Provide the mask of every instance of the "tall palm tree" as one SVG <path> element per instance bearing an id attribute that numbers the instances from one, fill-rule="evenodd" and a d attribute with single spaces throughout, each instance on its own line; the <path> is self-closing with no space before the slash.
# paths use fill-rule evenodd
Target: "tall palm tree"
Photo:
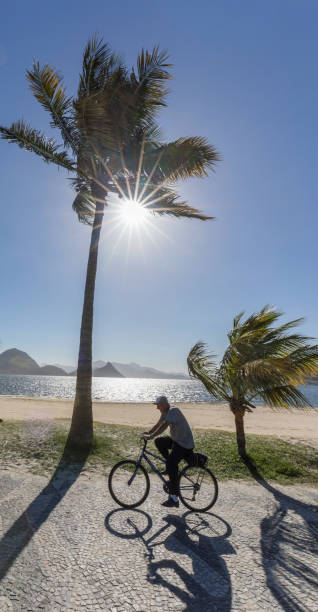
<path id="1" fill-rule="evenodd" d="M 92 408 L 92 341 L 94 293 L 99 241 L 105 208 L 112 198 L 119 198 L 129 206 L 133 200 L 152 213 L 205 220 L 209 218 L 179 199 L 174 187 L 177 180 L 195 176 L 203 178 L 219 159 L 217 152 L 204 138 L 196 137 L 182 138 L 170 143 L 162 142 L 156 119 L 157 112 L 166 105 L 167 82 L 171 77 L 167 54 L 156 47 L 150 52 L 142 50 L 138 57 L 136 67 L 129 70 L 102 40 L 92 37 L 85 49 L 76 99 L 67 96 L 61 77 L 51 66 L 34 63 L 27 76 L 31 91 L 50 116 L 52 128 L 58 128 L 64 145 L 63 151 L 55 141 L 21 120 L 14 123 L 8 128 L 0 126 L 0 136 L 38 155 L 46 162 L 55 164 L 73 174 L 73 184 L 76 194 L 72 207 L 81 222 L 91 225 L 92 229 L 88 261 L 80 337 L 75 401 L 69 438 L 71 445 L 90 445 L 93 433 Z"/>
<path id="2" fill-rule="evenodd" d="M 289 334 L 289 330 L 297 326 L 304 319 L 298 319 L 275 327 L 274 324 L 282 314 L 266 306 L 263 309 L 243 320 L 244 311 L 234 318 L 232 330 L 228 334 L 229 344 L 219 365 L 216 365 L 215 356 L 207 353 L 204 343 L 199 342 L 193 346 L 187 358 L 190 375 L 201 381 L 214 399 L 227 402 L 235 418 L 236 434 L 238 449 L 241 456 L 246 456 L 246 449 L 244 427 L 244 416 L 246 412 L 252 412 L 255 407 L 254 402 L 258 398 L 271 407 L 298 408 L 310 406 L 310 403 L 297 387 L 309 377 L 318 372 L 318 345 L 309 344 L 309 338 L 296 333 Z"/>

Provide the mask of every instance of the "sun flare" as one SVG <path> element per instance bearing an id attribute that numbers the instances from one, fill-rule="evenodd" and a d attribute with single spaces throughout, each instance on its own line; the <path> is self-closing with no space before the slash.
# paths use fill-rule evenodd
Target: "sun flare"
<path id="1" fill-rule="evenodd" d="M 154 248 L 159 248 L 158 240 L 155 238 L 160 236 L 166 239 L 170 240 L 169 236 L 153 222 L 153 215 L 149 205 L 142 200 L 132 198 L 126 196 L 125 198 L 114 198 L 110 206 L 109 215 L 110 213 L 107 236 L 115 234 L 116 238 L 110 252 L 111 257 L 115 254 L 116 250 L 125 245 L 126 255 L 137 246 L 143 254 L 145 245 L 149 240 Z"/>
<path id="2" fill-rule="evenodd" d="M 121 204 L 119 213 L 121 221 L 126 225 L 131 226 L 139 226 L 144 225 L 147 221 L 148 216 L 149 218 L 149 213 L 145 207 L 137 201 L 133 200 L 126 200 Z"/>

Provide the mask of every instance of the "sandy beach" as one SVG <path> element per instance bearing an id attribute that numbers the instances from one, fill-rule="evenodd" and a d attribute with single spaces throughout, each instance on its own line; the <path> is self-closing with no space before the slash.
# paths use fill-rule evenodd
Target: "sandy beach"
<path id="1" fill-rule="evenodd" d="M 274 411 L 267 407 L 257 407 L 253 414 L 247 414 L 245 418 L 245 425 L 246 433 L 273 435 L 281 438 L 317 444 L 318 436 L 318 410 L 296 411 L 279 410 Z M 0 418 L 10 420 L 41 419 L 71 418 L 73 404 L 72 400 L 45 399 L 10 396 L 0 396 Z M 150 403 L 115 403 L 95 402 L 93 405 L 94 419 L 99 422 L 137 426 L 142 429 L 152 426 L 158 417 L 158 413 L 154 405 Z M 234 418 L 227 405 L 204 403 L 177 403 L 193 428 L 214 429 L 229 431 L 234 431 Z"/>

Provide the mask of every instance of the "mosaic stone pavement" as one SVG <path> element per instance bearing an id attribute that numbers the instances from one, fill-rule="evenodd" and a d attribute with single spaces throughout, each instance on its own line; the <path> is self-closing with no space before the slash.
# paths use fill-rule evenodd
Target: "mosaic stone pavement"
<path id="1" fill-rule="evenodd" d="M 79 475 L 69 469 L 61 470 L 50 483 L 43 477 L 6 470 L 0 471 L 0 611 L 84 611 L 141 612 L 186 611 L 191 612 L 281 610 L 318 612 L 318 490 L 307 487 L 280 487 L 242 482 L 221 483 L 219 499 L 213 510 L 204 514 L 191 513 L 182 507 L 168 511 L 160 506 L 164 498 L 160 483 L 153 479 L 148 500 L 137 510 L 124 510 L 117 507 L 108 493 L 106 478 L 84 472 Z"/>

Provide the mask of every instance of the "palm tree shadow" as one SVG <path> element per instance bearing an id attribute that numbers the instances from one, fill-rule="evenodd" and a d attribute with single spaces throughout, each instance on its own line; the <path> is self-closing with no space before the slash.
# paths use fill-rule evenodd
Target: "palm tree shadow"
<path id="1" fill-rule="evenodd" d="M 52 512 L 62 499 L 78 477 L 86 461 L 90 450 L 81 450 L 75 451 L 70 448 L 67 441 L 61 458 L 49 482 L 8 530 L 4 535 L 0 541 L 0 581 L 5 577 L 8 571 L 14 562 Z"/>
<path id="2" fill-rule="evenodd" d="M 110 526 L 110 519 L 113 514 L 121 512 L 128 514 L 127 510 L 117 510 L 107 515 L 105 523 L 107 529 L 120 537 L 138 538 L 144 545 L 146 550 L 145 555 L 148 562 L 147 579 L 149 583 L 163 586 L 173 594 L 177 600 L 185 605 L 184 610 L 188 612 L 203 611 L 215 612 L 219 610 L 225 612 L 231 611 L 232 592 L 230 575 L 222 555 L 235 554 L 233 547 L 227 539 L 231 533 L 231 527 L 224 519 L 208 512 L 204 516 L 191 512 L 187 512 L 181 517 L 171 514 L 163 518 L 164 525 L 159 528 L 150 538 L 146 539 L 145 535 L 152 526 L 151 518 L 144 513 L 148 520 L 148 526 L 144 531 L 140 531 L 132 514 L 126 521 L 132 530 L 129 536 L 113 531 Z M 154 549 L 160 546 L 175 554 L 178 560 L 182 554 L 192 561 L 192 571 L 190 572 L 169 555 L 164 559 L 156 560 Z M 221 535 L 211 534 L 211 527 L 208 519 L 212 517 L 225 527 L 225 533 Z M 184 565 L 188 565 L 187 558 Z"/>
<path id="3" fill-rule="evenodd" d="M 317 568 L 313 568 L 313 562 L 318 552 L 318 510 L 317 506 L 300 501 L 279 491 L 262 478 L 251 458 L 247 456 L 243 461 L 256 481 L 273 495 L 277 503 L 276 507 L 273 513 L 262 520 L 261 525 L 261 542 L 262 562 L 266 577 L 267 585 L 283 610 L 290 612 L 303 612 L 304 604 L 305 592 L 310 590 L 313 594 L 318 592 L 318 581 Z"/>

